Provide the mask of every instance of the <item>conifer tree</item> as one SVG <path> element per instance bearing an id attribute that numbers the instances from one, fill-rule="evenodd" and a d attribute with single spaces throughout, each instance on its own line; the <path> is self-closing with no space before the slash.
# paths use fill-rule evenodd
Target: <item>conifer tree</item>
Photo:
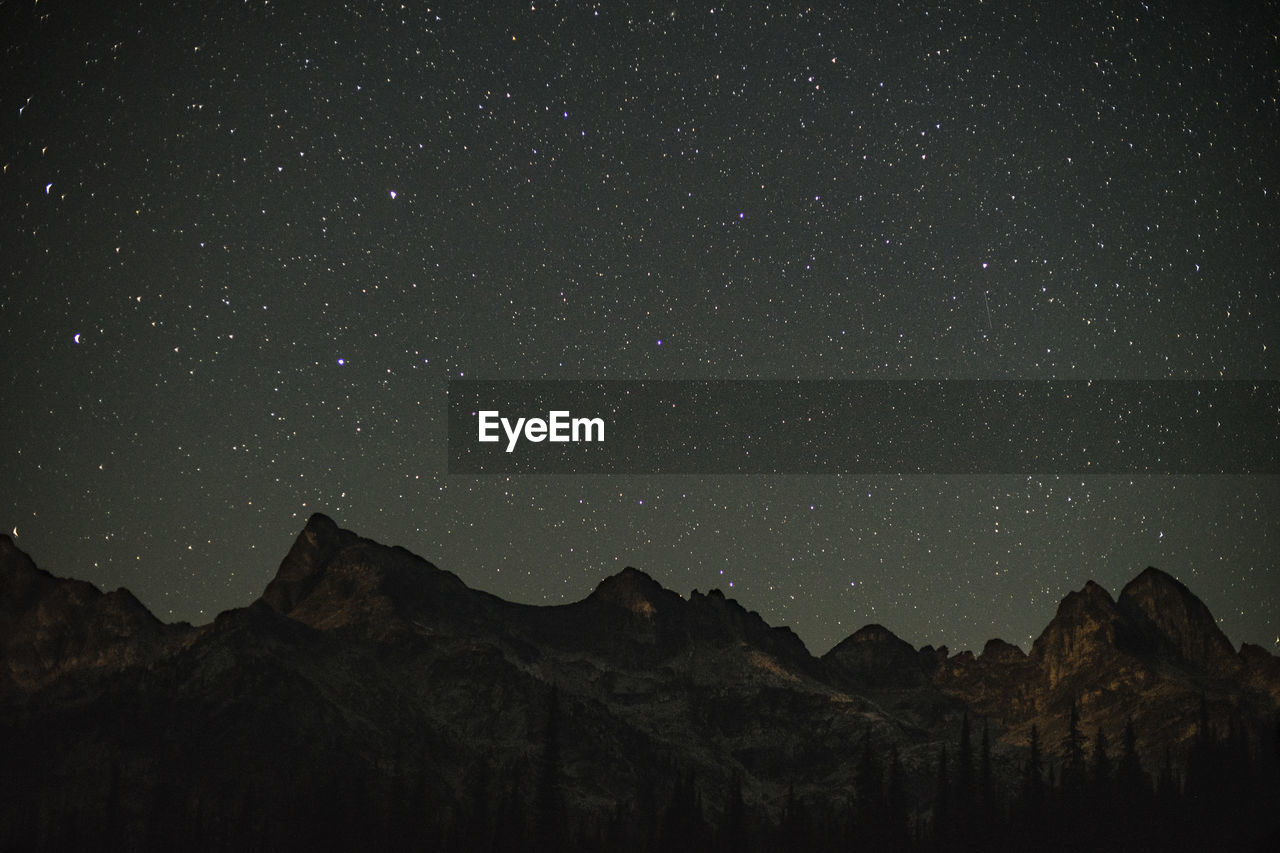
<path id="1" fill-rule="evenodd" d="M 1122 807 L 1131 810 L 1145 801 L 1151 790 L 1137 750 L 1135 727 L 1131 716 L 1126 723 L 1123 739 L 1122 753 L 1116 775 L 1116 787 L 1119 801 Z"/>
<path id="2" fill-rule="evenodd" d="M 1073 701 L 1071 708 L 1068 729 L 1063 738 L 1061 747 L 1062 751 L 1061 782 L 1063 793 L 1069 806 L 1077 804 L 1083 792 L 1087 775 L 1086 745 L 1087 738 L 1080 729 L 1078 705 Z"/>
<path id="3" fill-rule="evenodd" d="M 893 850 L 904 850 L 910 847 L 907 822 L 907 809 L 903 767 L 898 750 L 895 746 L 891 752 L 886 788 L 886 804 L 888 847 Z"/>
<path id="4" fill-rule="evenodd" d="M 980 813 L 983 832 L 981 834 L 986 837 L 990 837 L 996 817 L 996 810 L 989 727 L 989 721 L 984 717 L 981 740 L 979 770 L 979 779 Z"/>
<path id="5" fill-rule="evenodd" d="M 972 813 L 974 798 L 974 762 L 971 738 L 971 727 L 967 710 L 963 714 L 957 762 L 956 803 L 956 811 L 961 822 L 967 823 Z"/>
<path id="6" fill-rule="evenodd" d="M 1091 772 L 1094 789 L 1099 796 L 1106 799 L 1110 799 L 1110 788 L 1112 771 L 1111 760 L 1107 752 L 1108 746 L 1107 739 L 1104 731 L 1099 724 L 1094 740 L 1094 746 L 1091 759 Z"/>
<path id="7" fill-rule="evenodd" d="M 950 849 L 952 836 L 951 793 L 951 786 L 946 745 L 942 745 L 940 756 L 933 812 L 933 834 L 936 847 L 943 850 Z"/>

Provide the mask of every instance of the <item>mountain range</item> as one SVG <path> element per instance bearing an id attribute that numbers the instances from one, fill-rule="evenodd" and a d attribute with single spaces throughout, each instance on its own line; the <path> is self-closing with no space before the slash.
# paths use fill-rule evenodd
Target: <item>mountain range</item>
<path id="1" fill-rule="evenodd" d="M 845 849 L 858 841 L 875 849 L 1028 849 L 1026 838 L 1053 838 L 1058 849 L 1107 849 L 1097 836 L 1078 833 L 1086 794 L 1116 804 L 1125 765 L 1134 781 L 1129 801 L 1106 813 L 1151 824 L 1140 832 L 1168 831 L 1157 805 L 1182 809 L 1215 774 L 1242 787 L 1229 804 L 1204 795 L 1197 825 L 1223 849 L 1262 849 L 1275 839 L 1276 732 L 1280 699 L 1280 660 L 1258 646 L 1233 647 L 1203 603 L 1182 583 L 1154 567 L 1143 570 L 1115 598 L 1093 581 L 1068 595 L 1029 651 L 992 639 L 979 654 L 910 645 L 881 625 L 867 625 L 818 658 L 789 629 L 772 626 L 717 590 L 682 597 L 631 567 L 606 579 L 584 600 L 550 608 L 504 602 L 405 550 L 364 539 L 318 513 L 309 519 L 258 601 L 200 626 L 161 623 L 127 589 L 110 592 L 44 572 L 5 535 L 0 545 L 0 849 L 352 849 L 376 845 L 400 849 Z M 1258 800 L 1248 829 L 1227 831 Z M 1080 754 L 1092 743 L 1088 787 Z"/>

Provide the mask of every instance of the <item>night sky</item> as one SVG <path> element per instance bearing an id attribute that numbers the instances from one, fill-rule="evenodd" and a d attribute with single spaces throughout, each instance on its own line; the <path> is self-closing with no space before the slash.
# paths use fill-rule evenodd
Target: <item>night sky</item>
<path id="1" fill-rule="evenodd" d="M 986 2 L 803 4 L 458 3 L 84 2 L 0 2 L 4 81 L 0 91 L 0 376 L 0 525 L 46 570 L 132 591 L 162 619 L 200 622 L 257 598 L 310 513 L 424 556 L 477 588 L 530 604 L 573 602 L 628 564 L 681 593 L 717 587 L 822 652 L 867 622 L 881 622 L 912 643 L 978 649 L 989 636 L 1029 645 L 1067 592 L 1094 578 L 1114 593 L 1149 564 L 1173 573 L 1204 599 L 1230 638 L 1280 649 L 1280 478 L 1257 476 L 459 476 L 445 473 L 446 380 L 479 379 L 1280 379 L 1280 4 Z"/>

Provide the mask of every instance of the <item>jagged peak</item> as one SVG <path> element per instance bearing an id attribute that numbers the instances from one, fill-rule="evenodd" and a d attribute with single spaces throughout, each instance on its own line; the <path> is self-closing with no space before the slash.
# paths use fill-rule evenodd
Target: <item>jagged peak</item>
<path id="1" fill-rule="evenodd" d="M 677 594 L 668 590 L 646 573 L 633 567 L 626 567 L 619 573 L 606 578 L 598 584 L 587 600 L 615 604 L 647 618 L 653 618 L 661 601 L 681 598 Z"/>
<path id="2" fill-rule="evenodd" d="M 29 555 L 17 546 L 11 537 L 7 534 L 0 534 L 0 568 L 10 572 L 54 577 L 47 572 L 37 567 Z"/>
<path id="3" fill-rule="evenodd" d="M 150 619 L 156 619 L 150 611 L 130 590 L 124 587 L 119 587 L 116 589 L 105 593 L 102 597 L 105 602 L 109 602 L 114 607 L 118 607 L 126 611 L 145 614 Z"/>
<path id="4" fill-rule="evenodd" d="M 1140 610 L 1159 625 L 1161 611 L 1175 605 L 1183 617 L 1191 617 L 1213 623 L 1212 615 L 1205 604 L 1188 587 L 1175 577 L 1157 568 L 1149 566 L 1122 589 L 1119 600 L 1123 605 Z"/>
<path id="5" fill-rule="evenodd" d="M 1086 583 L 1081 592 L 1091 598 L 1104 598 L 1109 602 L 1114 602 L 1113 596 L 1107 590 L 1090 578 Z"/>
<path id="6" fill-rule="evenodd" d="M 1116 652 L 1126 634 L 1123 615 L 1110 593 L 1091 579 L 1082 589 L 1068 593 L 1061 601 L 1054 617 L 1033 643 L 1031 657 L 1043 667 L 1051 686 L 1070 674 L 1091 666 L 1099 657 L 1108 657 Z"/>
<path id="7" fill-rule="evenodd" d="M 980 661 L 1000 663 L 1026 660 L 1027 655 L 1020 647 L 998 638 L 994 638 L 987 641 L 979 657 Z"/>
<path id="8" fill-rule="evenodd" d="M 1081 623 L 1114 624 L 1121 616 L 1116 602 L 1105 588 L 1089 579 L 1082 589 L 1069 592 L 1060 602 L 1054 617 L 1041 634 L 1042 639 L 1052 634 L 1064 631 L 1074 631 Z"/>
<path id="9" fill-rule="evenodd" d="M 1073 606 L 1086 606 L 1099 607 L 1109 610 L 1115 607 L 1116 601 L 1106 589 L 1090 578 L 1080 590 L 1069 592 L 1063 599 L 1059 606 L 1059 613 L 1063 612 L 1064 608 L 1069 609 Z"/>
<path id="10" fill-rule="evenodd" d="M 4 542 L 0 543 L 0 628 L 30 609 L 51 596 L 60 596 L 68 601 L 81 605 L 92 603 L 103 595 L 102 591 L 89 582 L 72 578 L 61 578 L 37 566 L 28 554 L 16 546 L 8 536 L 2 536 Z"/>
<path id="11" fill-rule="evenodd" d="M 325 514 L 320 512 L 315 512 L 308 519 L 303 529 L 304 532 L 310 531 L 318 536 L 329 535 L 335 535 L 341 530 L 334 520 Z"/>
<path id="12" fill-rule="evenodd" d="M 598 584 L 591 595 L 610 594 L 621 591 L 632 591 L 646 594 L 661 592 L 668 592 L 661 584 L 645 572 L 636 568 L 628 566 L 616 574 L 607 577 Z"/>
<path id="13" fill-rule="evenodd" d="M 1130 619 L 1155 632 L 1186 659 L 1210 668 L 1235 661 L 1235 648 L 1219 627 L 1208 607 L 1182 581 L 1155 567 L 1149 566 L 1125 586 L 1117 603 Z"/>
<path id="14" fill-rule="evenodd" d="M 771 626 L 757 611 L 747 609 L 736 599 L 726 597 L 722 590 L 714 587 L 705 595 L 694 589 L 689 596 L 689 611 L 693 620 L 710 620 L 719 624 L 721 630 L 756 643 L 762 643 L 771 648 L 775 653 L 799 656 L 807 661 L 812 658 L 803 642 L 788 626 Z"/>
<path id="15" fill-rule="evenodd" d="M 327 515 L 318 512 L 312 514 L 278 569 L 276 575 L 263 592 L 262 600 L 278 612 L 287 615 L 315 586 L 323 569 L 345 543 L 359 539 L 355 534 L 342 529 Z"/>
<path id="16" fill-rule="evenodd" d="M 1120 595 L 1121 599 L 1130 598 L 1158 590 L 1167 590 L 1192 599 L 1199 600 L 1189 588 L 1175 577 L 1154 566 L 1149 566 L 1126 584 Z"/>

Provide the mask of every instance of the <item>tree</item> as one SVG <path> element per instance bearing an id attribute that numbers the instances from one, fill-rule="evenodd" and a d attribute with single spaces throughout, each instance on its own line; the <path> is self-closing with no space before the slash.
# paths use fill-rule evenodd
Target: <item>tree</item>
<path id="1" fill-rule="evenodd" d="M 1072 702 L 1067 733 L 1064 735 L 1061 746 L 1062 751 L 1061 782 L 1063 793 L 1069 806 L 1077 805 L 1085 788 L 1087 773 L 1086 748 L 1087 738 L 1080 729 L 1078 704 Z"/>
<path id="2" fill-rule="evenodd" d="M 1187 759 L 1185 783 L 1185 794 L 1188 801 L 1203 810 L 1215 810 L 1226 794 L 1230 781 L 1224 767 L 1223 755 L 1224 749 L 1211 722 L 1206 698 L 1201 694 L 1200 703 L 1200 717 L 1194 741 Z"/>
<path id="3" fill-rule="evenodd" d="M 981 824 L 984 835 L 989 835 L 995 820 L 996 810 L 989 727 L 989 721 L 984 717 L 981 741 L 979 771 L 979 788 Z"/>
<path id="4" fill-rule="evenodd" d="M 936 789 L 933 812 L 933 832 L 935 844 L 939 849 L 949 849 L 953 832 L 951 808 L 951 787 L 946 746 L 944 743 L 940 755 Z"/>
<path id="5" fill-rule="evenodd" d="M 963 714 L 957 761 L 957 774 L 955 804 L 954 809 L 956 826 L 962 836 L 967 838 L 970 834 L 969 830 L 973 820 L 974 792 L 974 762 L 971 738 L 971 727 L 967 710 Z"/>
<path id="6" fill-rule="evenodd" d="M 1099 797 L 1106 799 L 1110 798 L 1110 790 L 1112 769 L 1111 760 L 1107 752 L 1108 745 L 1105 733 L 1100 724 L 1094 739 L 1094 746 L 1091 759 L 1091 772 L 1094 790 Z"/>
<path id="7" fill-rule="evenodd" d="M 1149 782 L 1143 769 L 1136 745 L 1136 735 L 1133 721 L 1131 716 L 1126 723 L 1123 739 L 1122 753 L 1116 775 L 1116 789 L 1121 806 L 1130 810 L 1146 801 L 1150 793 Z"/>

